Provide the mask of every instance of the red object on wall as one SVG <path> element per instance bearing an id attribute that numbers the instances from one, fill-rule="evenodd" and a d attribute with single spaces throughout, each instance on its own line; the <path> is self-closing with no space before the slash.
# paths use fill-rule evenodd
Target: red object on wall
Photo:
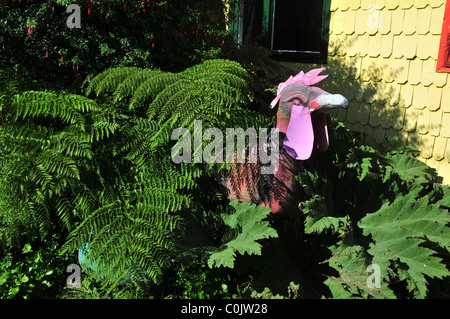
<path id="1" fill-rule="evenodd" d="M 444 17 L 443 25 L 441 34 L 441 38 L 438 57 L 436 71 L 439 72 L 450 72 L 450 0 L 447 0 Z"/>

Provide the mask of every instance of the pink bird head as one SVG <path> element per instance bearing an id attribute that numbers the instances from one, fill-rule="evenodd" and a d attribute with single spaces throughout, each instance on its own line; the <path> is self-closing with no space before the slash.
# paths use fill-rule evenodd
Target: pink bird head
<path id="1" fill-rule="evenodd" d="M 327 125 L 325 115 L 321 110 L 325 110 L 335 108 L 348 108 L 348 100 L 343 96 L 339 94 L 331 94 L 313 85 L 328 77 L 319 75 L 325 68 L 311 70 L 311 71 L 305 74 L 301 72 L 294 77 L 291 76 L 287 81 L 279 84 L 277 96 L 271 103 L 272 108 L 280 101 L 280 109 L 277 115 L 277 127 L 280 126 L 285 134 L 283 145 L 288 155 L 297 160 L 307 160 L 310 156 L 315 145 L 321 151 L 325 151 L 329 145 Z"/>
<path id="2" fill-rule="evenodd" d="M 294 77 L 290 76 L 288 80 L 279 84 L 277 91 L 277 96 L 271 103 L 271 108 L 274 108 L 280 99 L 282 90 L 287 86 L 291 84 L 298 83 L 303 83 L 309 86 L 314 85 L 328 77 L 328 75 L 318 75 L 326 68 L 318 68 L 310 71 L 306 74 L 302 71 Z"/>

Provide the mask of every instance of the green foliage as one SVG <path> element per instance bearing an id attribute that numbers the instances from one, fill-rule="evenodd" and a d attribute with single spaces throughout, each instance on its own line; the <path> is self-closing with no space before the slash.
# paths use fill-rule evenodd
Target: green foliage
<path id="1" fill-rule="evenodd" d="M 178 258 L 179 244 L 185 233 L 185 219 L 214 210 L 218 202 L 224 204 L 223 191 L 218 181 L 220 168 L 186 164 L 175 165 L 168 156 L 174 143 L 170 139 L 170 131 L 177 126 L 191 127 L 193 119 L 202 118 L 205 128 L 212 126 L 221 128 L 266 126 L 270 119 L 246 108 L 251 98 L 246 71 L 237 63 L 219 59 L 197 64 L 204 60 L 228 56 L 235 50 L 234 43 L 226 30 L 221 1 L 181 1 L 153 2 L 128 1 L 126 9 L 121 1 L 79 1 L 82 8 L 82 29 L 66 28 L 66 5 L 78 1 L 26 1 L 2 2 L 0 6 L 0 64 L 9 68 L 0 72 L 1 137 L 0 206 L 0 238 L 2 246 L 18 251 L 28 242 L 44 242 L 54 234 L 66 241 L 62 251 L 73 253 L 89 242 L 86 270 L 94 265 L 90 278 L 102 278 L 114 288 L 135 263 L 150 283 L 160 283 Z M 241 234 L 236 244 L 247 242 L 253 246 L 248 252 L 256 252 L 261 249 L 256 242 L 264 236 L 256 225 L 268 225 L 254 221 L 255 236 Z M 87 93 L 96 93 L 96 97 L 76 95 L 84 78 L 88 85 Z M 210 7 L 217 5 L 219 20 L 211 14 Z M 94 78 L 87 76 L 117 65 Z M 139 30 L 143 32 L 128 34 L 128 30 Z M 173 73 L 192 65 L 196 65 L 178 73 Z M 141 67 L 161 67 L 156 70 Z M 239 247 L 237 251 L 245 252 L 245 248 Z M 133 278 L 135 283 L 143 278 Z M 244 225 L 238 224 L 233 231 Z"/>
<path id="2" fill-rule="evenodd" d="M 127 100 L 130 110 L 144 108 L 148 118 L 163 123 L 168 123 L 163 128 L 171 132 L 174 128 L 183 127 L 192 130 L 194 120 L 201 119 L 205 128 L 214 127 L 223 129 L 230 127 L 258 127 L 268 118 L 256 113 L 242 107 L 249 104 L 248 73 L 237 63 L 229 60 L 215 59 L 199 64 L 178 73 L 163 72 L 156 70 L 120 67 L 107 70 L 90 80 L 86 90 L 86 94 L 94 93 L 98 96 L 110 93 L 113 98 L 113 102 Z"/>
<path id="3" fill-rule="evenodd" d="M 161 149 L 153 148 L 146 150 L 148 166 L 135 166 L 131 160 L 137 159 L 133 152 L 137 143 L 153 133 L 159 126 L 153 122 L 146 123 L 134 115 L 128 115 L 120 109 L 120 105 L 113 109 L 102 108 L 95 102 L 85 97 L 62 93 L 26 91 L 13 96 L 4 116 L 5 122 L 0 127 L 3 136 L 1 157 L 2 165 L 2 181 L 0 188 L 2 213 L 0 218 L 5 222 L 12 246 L 18 247 L 31 238 L 45 239 L 55 233 L 62 234 L 72 232 L 64 249 L 76 250 L 86 242 L 91 242 L 92 254 L 100 263 L 114 255 L 108 272 L 120 274 L 129 266 L 124 261 L 131 257 L 146 268 L 146 274 L 154 281 L 161 275 L 162 267 L 167 267 L 170 259 L 164 256 L 174 251 L 174 243 L 181 226 L 180 218 L 172 214 L 190 203 L 190 195 L 178 193 L 179 188 L 191 189 L 194 185 L 192 179 L 196 177 L 195 169 L 188 172 L 180 166 L 175 168 L 169 157 L 161 162 Z M 155 167 L 162 168 L 166 164 L 167 170 L 155 172 Z M 117 244 L 116 248 L 110 249 L 111 242 Z M 131 140 L 136 145 L 124 145 Z M 111 237 L 102 237 L 106 233 L 111 233 Z M 110 279 L 113 283 L 116 278 L 111 275 Z"/>
<path id="4" fill-rule="evenodd" d="M 78 218 L 84 214 L 89 213 L 98 197 L 99 189 L 93 185 L 92 176 L 98 176 L 100 182 L 103 179 L 99 171 L 101 156 L 97 151 L 98 158 L 94 158 L 94 153 L 100 143 L 117 129 L 117 125 L 107 112 L 98 106 L 96 102 L 87 98 L 67 93 L 26 91 L 14 92 L 7 96 L 0 130 L 2 137 L 1 143 L 0 198 L 3 219 L 8 226 L 13 243 L 20 246 L 35 236 L 44 238 L 56 232 L 70 231 Z"/>
<path id="5" fill-rule="evenodd" d="M 190 263 L 178 271 L 177 272 L 175 282 L 176 287 L 175 291 L 179 291 L 180 296 L 174 296 L 174 297 L 190 299 L 201 299 L 224 298 L 230 297 L 228 284 L 224 283 L 231 281 L 230 275 L 222 274 L 217 271 L 213 271 L 205 264 L 197 260 Z"/>
<path id="6" fill-rule="evenodd" d="M 104 289 L 104 286 L 101 281 L 94 278 L 90 276 L 83 276 L 80 284 L 81 288 L 71 288 L 65 287 L 57 298 L 62 299 L 93 299 L 97 300 L 102 299 L 140 299 L 147 298 L 148 294 L 145 289 L 143 289 L 139 286 L 135 287 L 125 286 L 114 289 Z"/>
<path id="7" fill-rule="evenodd" d="M 354 245 L 348 246 L 340 244 L 330 247 L 333 256 L 328 261 L 331 267 L 337 270 L 337 276 L 329 275 L 325 282 L 329 288 L 333 299 L 366 298 L 383 299 L 386 298 L 395 298 L 395 296 L 388 286 L 386 281 L 381 282 L 381 287 L 368 287 L 367 280 L 369 279 L 368 268 L 370 257 L 362 246 Z"/>
<path id="8" fill-rule="evenodd" d="M 305 192 L 305 198 L 300 205 L 305 217 L 305 233 L 315 235 L 332 255 L 324 261 L 337 273 L 328 275 L 324 282 L 333 298 L 394 298 L 405 297 L 424 298 L 437 292 L 433 290 L 434 278 L 448 282 L 449 271 L 447 267 L 450 247 L 449 236 L 449 212 L 445 205 L 440 204 L 450 187 L 437 184 L 437 177 L 427 165 L 413 157 L 409 152 L 414 151 L 411 147 L 399 147 L 396 141 L 389 141 L 383 144 L 381 148 L 365 144 L 361 137 L 357 138 L 340 123 L 334 123 L 335 128 L 330 129 L 332 150 L 329 156 L 311 157 L 309 170 L 299 174 L 298 179 Z M 380 269 L 380 287 L 370 287 L 368 279 L 368 268 L 370 264 L 378 265 Z"/>
<path id="9" fill-rule="evenodd" d="M 78 90 L 82 80 L 91 74 L 96 74 L 112 66 L 120 65 L 140 67 L 159 67 L 165 70 L 178 71 L 207 59 L 229 56 L 230 52 L 234 52 L 235 46 L 230 34 L 226 30 L 226 18 L 222 1 L 175 0 L 165 1 L 152 1 L 130 0 L 126 1 L 106 0 L 99 1 L 81 0 L 44 0 L 32 1 L 0 1 L 0 65 L 9 67 L 34 79 L 38 88 Z M 81 28 L 68 28 L 66 22 L 70 14 L 65 11 L 70 3 L 79 3 L 81 10 Z M 211 8 L 217 13 L 212 15 Z M 131 30 L 141 30 L 136 33 Z"/>
<path id="10" fill-rule="evenodd" d="M 392 204 L 386 203 L 377 212 L 369 214 L 362 219 L 359 225 L 363 230 L 364 235 L 370 235 L 373 240 L 368 251 L 374 257 L 373 262 L 383 268 L 382 276 L 387 276 L 389 271 L 391 276 L 402 279 L 406 278 L 410 291 L 418 298 L 425 298 L 427 291 L 425 276 L 432 278 L 441 278 L 450 275 L 441 258 L 434 256 L 436 249 L 425 248 L 431 244 L 450 250 L 450 230 L 448 226 L 450 219 L 450 213 L 446 210 L 440 209 L 439 205 L 430 204 L 427 197 L 418 197 L 421 188 L 416 188 L 404 196 L 397 198 Z M 390 267 L 391 263 L 398 267 Z M 393 273 L 397 268 L 398 274 Z"/>
<path id="11" fill-rule="evenodd" d="M 237 103 L 244 99 L 246 90 L 245 71 L 236 63 L 223 60 L 212 60 L 176 74 L 150 70 L 140 70 L 133 68 L 117 68 L 108 70 L 95 77 L 88 83 L 87 94 L 94 92 L 99 95 L 98 100 L 119 107 L 116 121 L 120 122 L 119 128 L 109 142 L 112 157 L 121 158 L 129 165 L 128 176 L 114 191 L 116 200 L 92 210 L 90 214 L 84 214 L 83 220 L 71 233 L 64 249 L 72 251 L 89 242 L 86 268 L 92 268 L 92 274 L 112 284 L 118 284 L 130 265 L 129 260 L 138 262 L 147 279 L 154 283 L 160 283 L 163 278 L 164 270 L 171 266 L 171 261 L 176 251 L 176 245 L 185 228 L 181 216 L 201 213 L 210 202 L 217 201 L 222 196 L 216 181 L 218 170 L 187 163 L 175 164 L 169 155 L 173 142 L 169 139 L 172 128 L 186 122 L 197 109 L 206 117 L 226 99 L 230 105 L 219 110 L 212 119 L 226 119 L 225 123 L 232 124 L 236 119 L 230 116 L 232 103 Z M 190 111 L 176 113 L 180 105 L 169 101 L 162 103 L 173 91 L 179 92 L 175 101 L 190 101 L 194 96 L 205 101 L 198 105 L 190 104 Z M 204 94 L 208 89 L 215 90 L 217 82 L 224 83 L 213 95 Z M 156 116 L 149 114 L 156 103 L 161 103 Z M 88 267 L 90 263 L 104 266 Z M 146 114 L 148 118 L 142 118 L 137 114 Z M 177 114 L 180 122 L 175 121 Z M 223 89 L 223 94 L 216 93 Z"/>
<path id="12" fill-rule="evenodd" d="M 1 197 L 2 215 L 15 246 L 19 246 L 29 238 L 45 238 L 56 232 L 70 233 L 62 251 L 72 252 L 89 243 L 85 267 L 97 278 L 105 279 L 105 284 L 116 285 L 130 268 L 129 260 L 139 264 L 140 273 L 144 273 L 147 281 L 160 283 L 166 270 L 171 266 L 171 261 L 185 229 L 181 214 L 202 212 L 204 208 L 222 196 L 216 181 L 217 171 L 187 163 L 174 164 L 169 155 L 173 143 L 170 139 L 170 117 L 145 118 L 140 110 L 135 110 L 129 106 L 137 100 L 144 101 L 141 95 L 147 93 L 139 87 L 155 83 L 150 100 L 161 101 L 168 91 L 183 88 L 187 80 L 204 84 L 197 90 L 181 90 L 187 101 L 192 94 L 205 99 L 203 115 L 229 98 L 228 105 L 218 111 L 221 122 L 226 127 L 238 118 L 230 115 L 231 105 L 246 98 L 245 72 L 237 63 L 218 60 L 210 61 L 177 74 L 154 71 L 159 75 L 173 78 L 174 82 L 144 82 L 138 87 L 127 77 L 113 77 L 102 74 L 92 80 L 90 88 L 96 83 L 101 87 L 117 88 L 127 95 L 131 93 L 125 89 L 130 84 L 137 89 L 130 100 L 117 99 L 117 96 L 102 96 L 95 101 L 85 97 L 67 93 L 26 91 L 13 94 L 8 103 L 1 130 L 3 136 Z M 166 113 L 171 114 L 178 105 L 165 102 Z M 210 88 L 214 93 L 201 95 Z M 224 83 L 218 89 L 214 82 Z M 180 116 L 188 116 L 190 112 L 182 112 Z M 213 76 L 207 74 L 214 69 Z"/>
<path id="13" fill-rule="evenodd" d="M 65 277 L 60 275 L 65 273 L 67 267 L 70 263 L 66 257 L 58 254 L 58 246 L 56 242 L 52 242 L 43 247 L 39 247 L 35 250 L 32 245 L 28 244 L 24 245 L 19 256 L 15 256 L 7 255 L 0 263 L 0 299 L 8 299 L 21 298 L 25 299 L 32 298 L 53 298 L 57 297 L 61 290 L 66 284 Z"/>
<path id="14" fill-rule="evenodd" d="M 239 203 L 235 201 L 229 204 L 236 210 L 232 213 L 222 213 L 221 217 L 225 226 L 229 228 L 225 233 L 220 247 L 212 252 L 208 259 L 208 267 L 222 267 L 220 266 L 233 268 L 235 259 L 236 253 L 243 255 L 246 253 L 250 255 L 261 255 L 261 245 L 257 241 L 268 238 L 276 238 L 277 234 L 275 230 L 269 226 L 269 221 L 263 221 L 270 212 L 269 208 L 260 206 L 250 203 Z"/>
<path id="15" fill-rule="evenodd" d="M 123 189 L 125 197 L 109 205 L 104 205 L 87 216 L 70 235 L 64 249 L 70 251 L 75 251 L 88 242 L 90 248 L 87 255 L 87 262 L 82 265 L 87 269 L 92 268 L 93 277 L 104 279 L 108 283 L 120 283 L 123 277 L 131 268 L 130 260 L 139 263 L 138 272 L 145 272 L 145 277 L 154 282 L 159 282 L 164 270 L 170 266 L 170 258 L 175 250 L 175 244 L 178 239 L 182 224 L 179 216 L 172 214 L 186 204 L 182 201 L 178 204 L 177 199 L 184 199 L 182 195 L 178 196 L 176 184 L 168 182 L 157 185 L 151 181 L 162 182 L 149 173 L 140 172 L 132 189 Z M 95 267 L 93 263 L 100 265 Z"/>
<path id="16" fill-rule="evenodd" d="M 305 233 L 310 234 L 315 233 L 317 234 L 331 229 L 331 233 L 335 233 L 341 231 L 345 225 L 347 225 L 349 221 L 347 216 L 343 217 L 338 217 L 332 216 L 333 212 L 333 204 L 329 196 L 320 195 L 323 194 L 330 195 L 334 186 L 324 179 L 308 171 L 305 172 L 298 175 L 301 177 L 302 186 L 307 195 L 312 196 L 310 198 L 304 207 L 303 211 L 306 215 L 305 222 Z"/>
<path id="17" fill-rule="evenodd" d="M 432 170 L 429 166 L 413 157 L 408 155 L 409 154 L 401 153 L 399 154 L 393 154 L 388 157 L 393 172 L 397 173 L 400 177 L 406 181 L 409 181 L 415 184 L 419 184 L 433 182 L 433 177 Z"/>
<path id="18" fill-rule="evenodd" d="M 99 111 L 98 105 L 93 101 L 84 97 L 66 93 L 58 94 L 54 92 L 45 92 L 27 91 L 16 95 L 11 107 L 15 112 L 15 121 L 19 118 L 25 119 L 28 117 L 46 117 L 57 118 L 66 125 L 71 125 L 75 128 L 79 128 L 81 131 L 85 131 L 85 120 L 82 113 Z"/>
<path id="19" fill-rule="evenodd" d="M 252 274 L 236 271 L 240 264 L 240 258 L 260 256 L 262 251 L 264 241 L 278 237 L 277 233 L 267 220 L 268 208 L 249 203 L 239 203 L 235 201 L 224 207 L 217 207 L 215 211 L 205 211 L 201 214 L 188 214 L 185 219 L 187 229 L 175 259 L 175 265 L 178 265 L 176 273 L 169 274 L 165 281 L 154 289 L 156 296 L 175 298 L 245 298 L 251 295 Z"/>
<path id="20" fill-rule="evenodd" d="M 4 115 L 5 120 L 0 128 L 3 137 L 2 141 L 1 172 L 2 179 L 1 188 L 1 202 L 3 213 L 12 227 L 17 229 L 11 233 L 14 238 L 16 234 L 38 231 L 44 237 L 54 225 L 54 218 L 58 219 L 55 225 L 63 225 L 70 228 L 70 221 L 73 215 L 67 204 L 66 192 L 79 183 L 81 176 L 80 168 L 76 161 L 92 158 L 92 151 L 86 137 L 83 115 L 72 105 L 77 101 L 73 98 L 71 103 L 62 103 L 62 99 L 53 94 L 45 94 L 45 99 L 42 94 L 32 92 L 27 92 L 15 95 L 14 103 L 8 106 L 8 113 Z M 57 126 L 63 126 L 64 122 L 72 123 L 71 129 L 63 132 Z M 43 117 L 50 117 L 54 122 L 47 125 L 41 125 Z M 85 98 L 81 97 L 81 103 L 85 103 Z M 31 106 L 28 111 L 25 105 Z"/>

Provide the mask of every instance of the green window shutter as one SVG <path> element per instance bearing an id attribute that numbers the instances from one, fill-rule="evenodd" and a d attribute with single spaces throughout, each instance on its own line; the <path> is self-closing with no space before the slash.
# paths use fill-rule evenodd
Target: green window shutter
<path id="1" fill-rule="evenodd" d="M 240 0 L 229 0 L 228 2 L 229 10 L 232 15 L 232 19 L 229 23 L 229 32 L 233 35 L 235 42 L 239 43 L 240 39 L 239 38 L 240 26 L 242 23 L 241 6 L 242 1 Z"/>
<path id="2" fill-rule="evenodd" d="M 269 47 L 270 41 L 270 36 L 269 38 L 270 33 L 269 31 L 271 28 L 271 19 L 270 21 L 272 7 L 271 0 L 262 0 L 264 1 L 263 6 L 263 27 L 262 25 L 263 30 L 262 34 L 264 43 L 263 44 L 268 47 Z"/>

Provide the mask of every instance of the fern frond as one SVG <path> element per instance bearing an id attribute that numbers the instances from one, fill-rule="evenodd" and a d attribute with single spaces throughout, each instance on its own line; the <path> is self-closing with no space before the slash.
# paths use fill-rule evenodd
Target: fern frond
<path id="1" fill-rule="evenodd" d="M 153 72 L 151 77 L 150 77 L 139 86 L 133 94 L 129 104 L 130 109 L 134 107 L 144 106 L 145 101 L 150 101 L 156 98 L 157 95 L 164 89 L 169 86 L 177 80 L 179 76 L 177 74 L 161 72 Z"/>
<path id="2" fill-rule="evenodd" d="M 40 153 L 36 158 L 36 163 L 50 173 L 65 177 L 80 179 L 79 171 L 77 167 L 76 163 L 72 158 L 63 156 L 59 153 L 53 150 L 45 150 Z"/>
<path id="3" fill-rule="evenodd" d="M 58 94 L 54 92 L 44 91 L 46 92 L 27 91 L 20 94 L 15 95 L 11 108 L 16 120 L 20 117 L 24 119 L 28 117 L 32 118 L 47 117 L 60 119 L 66 124 L 73 125 L 83 130 L 85 129 L 85 118 L 82 113 L 99 111 L 99 107 L 95 102 L 84 97 L 72 94 Z"/>
<path id="4" fill-rule="evenodd" d="M 109 283 L 114 284 L 120 283 L 131 264 L 138 264 L 148 278 L 155 282 L 159 282 L 165 268 L 169 267 L 170 253 L 174 251 L 174 231 L 179 228 L 181 219 L 175 215 L 168 214 L 153 205 L 152 201 L 140 201 L 134 206 L 122 201 L 113 202 L 98 209 L 85 219 L 71 234 L 68 241 L 64 247 L 65 250 L 74 250 L 88 242 L 90 248 L 86 260 L 95 261 L 95 265 L 88 262 L 83 267 L 92 269 L 94 276 L 104 279 Z M 145 198 L 138 196 L 139 199 Z"/>
<path id="5" fill-rule="evenodd" d="M 178 127 L 182 123 L 183 125 L 191 120 L 193 115 L 198 116 L 215 115 L 221 119 L 231 108 L 238 108 L 248 101 L 249 92 L 247 71 L 236 62 L 217 59 L 206 61 L 178 73 L 173 73 L 143 69 L 128 68 L 113 69 L 103 72 L 96 77 L 90 82 L 88 93 L 94 90 L 97 94 L 111 92 L 115 102 L 129 97 L 129 109 L 143 107 L 147 109 L 147 117 L 151 120 L 155 119 L 161 124 L 169 120 L 172 127 Z M 118 76 L 112 80 L 113 74 Z M 210 120 L 217 121 L 216 117 Z M 204 123 L 210 127 L 210 123 Z"/>
<path id="6" fill-rule="evenodd" d="M 113 94 L 114 99 L 114 103 L 124 98 L 133 96 L 138 88 L 140 88 L 143 83 L 146 83 L 164 72 L 156 70 L 143 69 L 131 75 L 126 78 L 118 85 Z"/>
<path id="7" fill-rule="evenodd" d="M 62 103 L 70 108 L 78 111 L 84 114 L 84 113 L 97 112 L 101 110 L 101 109 L 96 102 L 86 97 L 80 95 L 65 93 L 67 94 L 61 94 L 60 93 L 59 98 L 62 102 Z"/>
<path id="8" fill-rule="evenodd" d="M 135 67 L 116 67 L 105 70 L 91 80 L 84 93 L 88 96 L 93 92 L 98 96 L 103 92 L 113 92 L 125 78 L 138 72 L 142 70 L 136 67 Z"/>

